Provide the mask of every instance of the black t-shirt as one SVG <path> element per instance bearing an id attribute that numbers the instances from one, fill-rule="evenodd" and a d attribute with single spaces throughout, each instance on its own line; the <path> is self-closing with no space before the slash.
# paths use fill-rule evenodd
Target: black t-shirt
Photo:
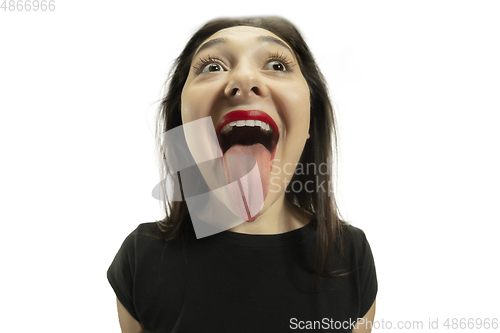
<path id="1" fill-rule="evenodd" d="M 142 324 L 146 332 L 285 332 L 304 329 L 351 332 L 353 324 L 367 313 L 375 299 L 377 291 L 377 278 L 371 250 L 364 233 L 361 229 L 348 225 L 344 234 L 344 257 L 333 264 L 333 269 L 340 269 L 350 274 L 333 277 L 318 277 L 316 272 L 317 258 L 315 226 L 312 222 L 301 228 L 279 235 L 251 235 L 225 231 L 205 238 L 197 239 L 192 235 L 186 239 L 177 238 L 168 242 L 163 240 L 156 223 L 145 223 L 139 225 L 125 240 L 108 270 L 107 277 L 119 300 L 133 317 Z"/>

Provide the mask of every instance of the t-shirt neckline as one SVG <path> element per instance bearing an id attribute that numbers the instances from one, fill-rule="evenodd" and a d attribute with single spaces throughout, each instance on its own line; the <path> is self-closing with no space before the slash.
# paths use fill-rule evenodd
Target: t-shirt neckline
<path id="1" fill-rule="evenodd" d="M 297 243 L 308 239 L 314 236 L 315 229 L 314 224 L 314 219 L 309 222 L 309 223 L 302 227 L 280 234 L 249 234 L 233 232 L 228 230 L 219 233 L 208 237 L 215 241 L 229 244 L 253 247 L 279 247 Z"/>

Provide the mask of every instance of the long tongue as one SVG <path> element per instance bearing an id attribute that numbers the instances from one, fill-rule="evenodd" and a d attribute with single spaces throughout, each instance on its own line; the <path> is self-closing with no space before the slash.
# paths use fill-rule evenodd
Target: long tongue
<path id="1" fill-rule="evenodd" d="M 224 155 L 225 168 L 229 183 L 238 181 L 244 206 L 242 206 L 240 198 L 235 200 L 240 217 L 245 221 L 253 221 L 261 210 L 267 193 L 270 172 L 271 170 L 271 154 L 260 142 L 252 145 L 243 145 L 237 144 L 232 146 Z M 252 158 L 237 158 L 237 156 L 229 156 L 237 154 L 253 156 L 255 162 Z M 258 172 L 255 166 L 256 160 L 258 167 Z"/>

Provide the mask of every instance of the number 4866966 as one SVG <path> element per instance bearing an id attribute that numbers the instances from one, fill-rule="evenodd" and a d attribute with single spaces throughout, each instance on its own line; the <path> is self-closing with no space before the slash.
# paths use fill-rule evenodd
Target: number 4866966
<path id="1" fill-rule="evenodd" d="M 4 0 L 0 6 L 0 9 L 3 9 L 5 11 L 47 11 L 47 10 L 51 11 L 55 11 L 55 0 L 8 0 L 10 1 Z"/>

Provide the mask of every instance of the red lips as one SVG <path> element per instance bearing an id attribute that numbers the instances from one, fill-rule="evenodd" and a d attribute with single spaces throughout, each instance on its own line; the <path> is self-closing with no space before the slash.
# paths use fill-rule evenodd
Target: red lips
<path id="1" fill-rule="evenodd" d="M 233 121 L 242 120 L 259 120 L 266 123 L 270 125 L 274 133 L 279 135 L 279 131 L 277 126 L 273 119 L 266 113 L 262 111 L 256 110 L 236 110 L 228 113 L 221 118 L 216 128 L 216 132 L 217 136 L 218 136 L 222 128 L 227 124 Z"/>

